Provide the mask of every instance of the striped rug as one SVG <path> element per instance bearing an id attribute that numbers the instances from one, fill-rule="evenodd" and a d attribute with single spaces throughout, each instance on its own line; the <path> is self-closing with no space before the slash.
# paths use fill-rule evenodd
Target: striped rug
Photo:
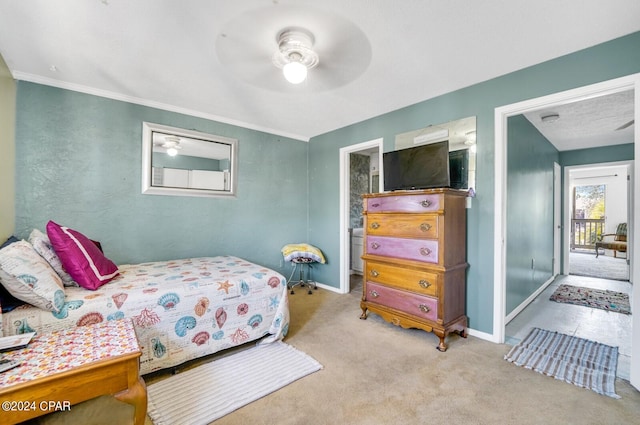
<path id="1" fill-rule="evenodd" d="M 267 395 L 307 375 L 322 369 L 322 365 L 306 354 L 280 341 L 259 345 L 186 371 L 149 385 L 147 389 L 148 395 L 148 414 L 155 425 L 186 425 L 207 424 L 243 406 Z"/>
<path id="2" fill-rule="evenodd" d="M 615 383 L 618 358 L 618 348 L 576 337 L 537 328 L 533 328 L 525 338 L 505 355 L 505 360 L 526 368 L 584 388 L 590 389 L 600 394 L 615 398 L 620 398 L 615 392 Z"/>

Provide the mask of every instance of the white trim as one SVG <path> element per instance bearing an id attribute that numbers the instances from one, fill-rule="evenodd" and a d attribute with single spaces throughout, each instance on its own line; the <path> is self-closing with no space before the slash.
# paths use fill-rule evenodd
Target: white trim
<path id="1" fill-rule="evenodd" d="M 345 294 L 349 292 L 350 286 L 349 253 L 350 255 L 347 227 L 348 227 L 349 207 L 349 182 L 350 171 L 349 154 L 367 149 L 378 148 L 379 160 L 379 175 L 384 176 L 383 163 L 383 138 L 379 138 L 373 140 L 341 148 L 339 152 L 340 187 L 339 218 L 340 258 L 340 289 L 339 293 Z M 383 179 L 379 179 L 380 191 L 382 191 Z"/>
<path id="2" fill-rule="evenodd" d="M 553 244 L 553 277 L 557 276 L 564 270 L 561 266 L 560 261 L 562 250 L 562 187 L 562 172 L 560 164 L 554 161 L 553 182 L 553 195 L 554 199 L 553 206 L 553 233 L 554 237 Z"/>
<path id="3" fill-rule="evenodd" d="M 491 334 L 472 329 L 473 328 L 467 328 L 467 332 L 469 336 L 471 336 L 491 342 L 498 343 L 493 334 Z"/>
<path id="4" fill-rule="evenodd" d="M 509 323 L 512 320 L 523 310 L 539 295 L 554 281 L 555 277 L 556 276 L 552 276 L 552 277 L 542 284 L 540 288 L 539 288 L 518 306 L 509 314 L 505 317 L 505 325 Z"/>
<path id="5" fill-rule="evenodd" d="M 274 129 L 220 116 L 164 103 L 127 95 L 110 91 L 62 81 L 22 72 L 13 72 L 12 76 L 16 80 L 31 82 L 97 96 L 130 103 L 201 118 L 262 132 L 306 142 L 309 142 L 310 137 L 292 133 L 284 132 Z"/>
<path id="6" fill-rule="evenodd" d="M 494 257 L 494 302 L 493 339 L 500 343 L 504 343 L 505 317 L 505 292 L 506 288 L 505 269 L 506 258 L 504 248 L 506 233 L 506 207 L 503 202 L 506 198 L 506 151 L 507 147 L 506 122 L 508 117 L 559 104 L 565 104 L 632 89 L 635 89 L 635 100 L 634 117 L 636 122 L 640 122 L 640 73 L 623 77 L 512 104 L 496 108 L 494 117 L 495 135 L 495 184 Z M 640 326 L 640 314 L 634 314 L 632 321 L 632 354 L 630 381 L 635 388 L 640 388 Z M 634 226 L 632 230 L 632 243 L 629 248 L 632 269 L 631 281 L 640 283 L 640 267 L 632 267 L 640 259 L 636 254 L 636 247 L 640 240 L 640 226 Z M 640 313 L 640 285 L 633 285 L 633 300 L 632 311 Z M 632 220 L 636 223 L 640 222 L 640 196 L 633 196 L 634 207 Z M 634 156 L 640 159 L 640 131 L 634 131 Z M 633 188 L 640 188 L 640 173 L 633 173 Z"/>

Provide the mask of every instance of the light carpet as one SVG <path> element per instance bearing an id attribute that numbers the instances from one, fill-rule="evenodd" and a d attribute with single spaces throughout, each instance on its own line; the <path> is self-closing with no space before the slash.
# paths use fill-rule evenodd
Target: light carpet
<path id="1" fill-rule="evenodd" d="M 549 300 L 557 302 L 583 306 L 605 310 L 625 314 L 631 314 L 629 298 L 628 294 L 621 292 L 562 284 L 554 291 Z"/>
<path id="2" fill-rule="evenodd" d="M 569 274 L 583 276 L 594 277 L 604 279 L 627 281 L 629 280 L 629 268 L 625 258 L 616 258 L 602 255 L 596 258 L 595 253 L 575 253 L 571 252 L 569 256 Z"/>
<path id="3" fill-rule="evenodd" d="M 615 398 L 620 398 L 615 391 L 615 383 L 618 358 L 618 348 L 576 337 L 537 328 L 533 328 L 525 338 L 505 355 L 505 360 L 515 364 L 575 385 L 581 387 L 590 389 L 600 394 Z"/>
<path id="4" fill-rule="evenodd" d="M 245 405 L 261 398 L 305 376 L 322 369 L 322 365 L 308 355 L 280 341 L 268 344 L 262 344 L 183 372 L 148 386 L 148 415 L 156 425 L 195 424 L 207 424 Z"/>

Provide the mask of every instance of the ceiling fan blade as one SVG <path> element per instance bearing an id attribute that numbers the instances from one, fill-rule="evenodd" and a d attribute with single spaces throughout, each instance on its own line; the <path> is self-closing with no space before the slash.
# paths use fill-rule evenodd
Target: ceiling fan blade
<path id="1" fill-rule="evenodd" d="M 623 130 L 624 129 L 632 125 L 633 125 L 635 120 L 632 120 L 628 122 L 615 129 L 615 131 Z"/>

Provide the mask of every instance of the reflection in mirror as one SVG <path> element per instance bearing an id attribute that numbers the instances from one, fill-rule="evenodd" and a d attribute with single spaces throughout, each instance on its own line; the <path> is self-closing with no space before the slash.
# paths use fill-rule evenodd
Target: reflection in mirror
<path id="1" fill-rule="evenodd" d="M 396 135 L 395 146 L 396 150 L 448 140 L 449 144 L 449 153 L 452 187 L 460 189 L 476 188 L 476 117 L 473 116 L 435 125 L 430 125 L 424 128 Z"/>
<path id="2" fill-rule="evenodd" d="M 142 194 L 189 196 L 235 196 L 236 190 L 237 156 L 237 140 L 220 136 L 144 122 L 143 127 Z"/>

